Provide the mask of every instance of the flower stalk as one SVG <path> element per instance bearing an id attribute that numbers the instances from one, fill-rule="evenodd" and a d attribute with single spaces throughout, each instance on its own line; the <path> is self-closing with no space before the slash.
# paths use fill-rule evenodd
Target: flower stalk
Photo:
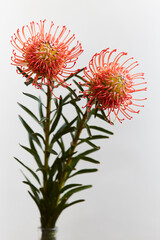
<path id="1" fill-rule="evenodd" d="M 77 146 L 78 142 L 79 139 L 83 128 L 85 123 L 87 119 L 88 111 L 86 110 L 81 121 L 80 120 L 78 127 L 77 125 L 77 130 L 75 134 L 74 138 L 71 144 L 71 147 L 69 152 L 69 156 L 66 162 L 66 167 L 70 167 L 70 165 L 72 161 L 72 156 Z M 65 172 L 64 170 L 62 177 L 62 179 L 60 184 L 60 188 L 61 190 L 64 185 L 66 181 L 68 176 L 68 172 Z"/>
<path id="2" fill-rule="evenodd" d="M 47 101 L 46 114 L 46 118 L 44 131 L 45 135 L 45 142 L 44 159 L 44 192 L 46 189 L 48 174 L 49 164 L 48 166 L 49 156 L 49 140 L 50 124 L 50 120 L 51 104 L 51 92 L 49 88 L 49 85 L 47 88 L 47 94 L 46 92 L 47 97 Z"/>

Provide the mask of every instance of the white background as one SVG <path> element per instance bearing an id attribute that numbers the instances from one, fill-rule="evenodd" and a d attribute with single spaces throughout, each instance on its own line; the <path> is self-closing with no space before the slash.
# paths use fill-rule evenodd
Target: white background
<path id="1" fill-rule="evenodd" d="M 93 188 L 83 192 L 78 196 L 86 198 L 86 202 L 67 209 L 61 216 L 58 222 L 58 240 L 133 240 L 160 240 L 160 105 L 160 76 L 159 72 L 160 66 L 160 4 L 159 0 L 72 0 L 26 0 L 6 0 L 1 3 L 0 10 L 0 107 L 1 114 L 0 122 L 0 239 L 7 240 L 38 240 L 37 231 L 39 224 L 39 212 L 27 192 L 27 186 L 22 183 L 23 177 L 20 171 L 22 167 L 14 160 L 13 156 L 25 158 L 25 154 L 18 144 L 27 142 L 27 135 L 18 118 L 18 114 L 22 112 L 17 105 L 17 101 L 27 105 L 27 99 L 21 94 L 28 91 L 23 83 L 24 79 L 15 73 L 15 67 L 10 65 L 10 60 L 12 49 L 10 42 L 11 35 L 19 28 L 33 20 L 47 19 L 48 24 L 52 19 L 58 26 L 66 25 L 76 36 L 82 44 L 84 51 L 78 62 L 78 67 L 86 66 L 93 54 L 107 47 L 116 48 L 120 51 L 127 51 L 129 56 L 134 56 L 140 63 L 139 70 L 145 72 L 145 77 L 148 83 L 147 100 L 139 115 L 135 114 L 134 118 L 130 121 L 126 120 L 121 124 L 116 120 L 114 127 L 109 127 L 115 134 L 108 140 L 97 143 L 103 148 L 93 156 L 100 161 L 99 172 L 82 177 L 77 180 L 89 184 L 93 184 Z M 32 87 L 28 90 L 35 94 L 37 90 Z"/>

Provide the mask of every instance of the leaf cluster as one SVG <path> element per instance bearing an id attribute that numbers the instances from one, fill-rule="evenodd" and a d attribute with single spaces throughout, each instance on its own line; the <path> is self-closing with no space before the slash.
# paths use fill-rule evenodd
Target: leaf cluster
<path id="1" fill-rule="evenodd" d="M 108 121 L 103 111 L 99 112 L 94 109 L 89 112 L 87 110 L 83 111 L 79 106 L 82 95 L 77 95 L 76 91 L 68 87 L 68 94 L 63 98 L 57 99 L 50 96 L 43 90 L 52 108 L 49 112 L 49 118 L 46 113 L 48 106 L 43 103 L 40 97 L 35 96 L 29 93 L 23 93 L 26 97 L 31 99 L 38 104 L 39 116 L 38 116 L 31 110 L 27 107 L 19 103 L 19 105 L 39 126 L 42 132 L 37 132 L 19 115 L 20 120 L 28 134 L 29 142 L 29 146 L 20 145 L 23 149 L 29 153 L 36 164 L 37 169 L 33 170 L 22 161 L 17 158 L 15 158 L 32 176 L 35 180 L 35 184 L 24 174 L 25 179 L 24 183 L 28 185 L 30 188 L 29 194 L 35 202 L 40 212 L 42 227 L 54 227 L 59 216 L 63 210 L 77 203 L 84 201 L 84 199 L 80 199 L 69 202 L 70 199 L 74 194 L 91 187 L 91 185 L 84 185 L 77 183 L 69 183 L 69 180 L 78 175 L 83 175 L 81 174 L 96 172 L 98 168 L 85 168 L 78 170 L 76 169 L 79 162 L 84 161 L 93 164 L 99 164 L 99 161 L 89 156 L 87 156 L 101 148 L 93 142 L 98 139 L 106 139 L 113 133 L 99 126 L 89 124 L 89 120 L 93 116 L 107 122 Z M 63 111 L 68 107 L 76 113 L 67 117 Z M 77 151 L 77 147 L 84 144 L 88 146 L 86 151 Z M 74 82 L 80 91 L 83 92 L 83 86 L 77 83 L 74 79 Z M 81 133 L 85 131 L 87 134 L 86 138 L 81 137 Z M 44 159 L 41 158 L 40 151 L 44 157 Z M 68 139 L 70 139 L 70 143 L 68 143 Z M 46 130 L 48 126 L 49 131 Z"/>

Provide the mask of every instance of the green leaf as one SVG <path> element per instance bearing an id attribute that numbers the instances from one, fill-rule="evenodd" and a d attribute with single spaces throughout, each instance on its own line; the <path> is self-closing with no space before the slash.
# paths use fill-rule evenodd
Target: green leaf
<path id="1" fill-rule="evenodd" d="M 40 169 L 41 167 L 42 169 L 42 163 L 38 153 L 33 142 L 33 140 L 31 136 L 29 134 L 29 141 L 31 150 L 30 148 L 29 153 L 30 152 L 33 156 L 36 162 Z M 24 146 L 23 146 L 26 151 L 27 149 L 27 152 L 29 148 L 28 148 Z"/>
<path id="2" fill-rule="evenodd" d="M 23 91 L 23 94 L 33 99 L 44 106 L 45 108 L 45 105 L 40 101 L 42 100 L 33 95 L 28 93 L 24 93 Z"/>
<path id="3" fill-rule="evenodd" d="M 84 185 L 86 186 L 81 186 L 68 191 L 68 192 L 63 195 L 61 199 L 62 203 L 63 201 L 64 199 L 65 201 L 69 199 L 72 195 L 80 191 L 85 190 L 92 187 L 92 185 Z"/>
<path id="4" fill-rule="evenodd" d="M 52 153 L 50 154 L 58 155 L 58 154 L 55 150 L 51 149 L 47 149 L 47 152 Z"/>
<path id="5" fill-rule="evenodd" d="M 79 76 L 77 75 L 85 69 L 86 68 L 81 68 L 83 69 L 79 69 L 72 75 Z"/>
<path id="6" fill-rule="evenodd" d="M 83 116 L 83 113 L 79 106 L 77 105 L 75 100 L 70 101 L 71 104 L 74 106 L 78 115 L 79 119 L 81 119 L 81 115 Z M 82 114 L 80 115 L 80 114 Z"/>
<path id="7" fill-rule="evenodd" d="M 58 170 L 58 165 L 60 160 L 59 159 L 58 157 L 57 157 L 54 162 L 49 171 L 49 177 L 51 182 L 53 177 L 57 172 Z"/>
<path id="8" fill-rule="evenodd" d="M 39 125 L 40 123 L 38 119 L 33 113 L 34 112 L 31 112 L 28 108 L 23 105 L 19 103 L 17 104 L 32 117 Z"/>
<path id="9" fill-rule="evenodd" d="M 86 81 L 82 78 L 84 77 L 82 77 L 77 74 L 75 74 L 76 77 L 80 79 L 84 82 L 86 83 Z"/>
<path id="10" fill-rule="evenodd" d="M 41 118 L 42 119 L 38 122 L 43 123 L 45 120 L 46 122 L 46 119 L 48 118 L 45 117 Z"/>
<path id="11" fill-rule="evenodd" d="M 92 134 L 88 125 L 86 124 L 84 124 L 84 129 L 85 127 L 88 133 L 89 137 L 92 137 Z"/>
<path id="12" fill-rule="evenodd" d="M 68 127 L 68 126 L 63 129 L 64 130 L 58 131 L 55 135 L 54 134 L 52 139 L 50 145 L 52 147 L 55 142 L 64 135 L 68 133 L 70 133 L 74 131 L 75 131 L 76 128 L 74 127 Z"/>
<path id="13" fill-rule="evenodd" d="M 61 140 L 57 140 L 57 142 L 61 150 L 62 154 L 62 156 L 65 152 L 65 146 L 62 138 L 59 139 Z"/>
<path id="14" fill-rule="evenodd" d="M 68 204 L 66 204 L 64 205 L 63 210 L 69 207 L 78 203 L 86 201 L 84 199 L 80 199 L 75 201 L 74 201 Z"/>
<path id="15" fill-rule="evenodd" d="M 104 135 L 92 135 L 92 137 L 89 137 L 85 139 L 80 139 L 82 142 L 86 140 L 88 141 L 89 140 L 94 140 L 99 139 L 110 138 L 108 136 Z"/>
<path id="16" fill-rule="evenodd" d="M 34 189 L 34 195 L 36 192 L 40 192 L 39 191 L 28 179 L 27 181 L 23 181 L 23 183 L 29 185 L 31 189 Z M 37 194 L 37 196 L 38 196 L 38 195 Z"/>
<path id="17" fill-rule="evenodd" d="M 70 178 L 77 175 L 81 174 L 90 173 L 96 172 L 99 170 L 95 169 L 84 169 L 80 170 L 73 174 L 68 177 Z"/>
<path id="18" fill-rule="evenodd" d="M 84 160 L 92 163 L 99 164 L 100 162 L 92 158 L 88 157 L 81 157 L 81 160 Z"/>
<path id="19" fill-rule="evenodd" d="M 62 193 L 67 190 L 71 188 L 77 187 L 78 186 L 82 186 L 82 184 L 69 184 L 65 186 L 61 189 L 60 193 Z"/>
<path id="20" fill-rule="evenodd" d="M 28 192 L 29 194 L 36 204 L 41 214 L 41 211 L 40 200 L 35 197 L 29 190 Z"/>
<path id="21" fill-rule="evenodd" d="M 23 125 L 33 140 L 38 144 L 41 149 L 42 149 L 41 143 L 40 142 L 37 136 L 33 134 L 35 133 L 34 132 L 26 122 L 20 115 L 19 117 Z"/>
<path id="22" fill-rule="evenodd" d="M 38 155 L 37 156 L 37 152 L 32 149 L 29 148 L 20 144 L 20 146 L 32 155 L 35 159 L 38 166 L 38 167 L 42 167 L 42 164 Z"/>
<path id="23" fill-rule="evenodd" d="M 79 145 L 85 142 L 86 143 L 92 147 L 98 150 L 100 149 L 100 147 L 92 143 L 92 142 L 87 139 L 85 139 L 81 140 L 78 144 Z M 91 140 L 93 140 L 92 137 Z"/>
<path id="24" fill-rule="evenodd" d="M 43 136 L 39 133 L 33 133 L 33 135 L 35 135 L 41 138 L 44 144 L 45 144 L 45 140 Z"/>
<path id="25" fill-rule="evenodd" d="M 80 85 L 77 81 L 73 80 L 73 81 L 79 89 L 82 93 L 84 90 L 81 84 Z"/>
<path id="26" fill-rule="evenodd" d="M 27 78 L 30 76 L 28 75 L 19 67 L 17 67 L 18 71 L 21 73 L 22 73 L 23 76 Z M 27 85 L 27 86 L 31 84 L 32 83 L 34 79 L 30 77 L 27 81 L 26 83 L 25 81 L 25 85 Z"/>
<path id="27" fill-rule="evenodd" d="M 30 181 L 23 172 L 22 170 L 22 173 L 24 177 L 24 178 L 27 180 L 22 182 L 29 185 L 32 192 L 37 199 L 39 199 L 39 194 L 38 196 L 39 191 Z"/>
<path id="28" fill-rule="evenodd" d="M 101 110 L 101 113 L 103 114 L 98 113 L 98 109 L 92 109 L 92 115 L 93 113 L 95 117 L 97 117 L 102 120 L 109 123 L 110 125 L 110 122 L 107 118 L 103 110 Z M 113 124 L 113 123 L 112 122 L 112 124 Z"/>
<path id="29" fill-rule="evenodd" d="M 69 127 L 73 125 L 77 119 L 77 117 L 76 117 L 71 121 L 70 122 L 66 119 L 64 115 L 62 113 L 63 120 L 64 118 L 65 123 L 62 127 L 62 129 L 61 127 L 57 133 L 60 131 L 61 131 L 65 128 L 63 127 Z M 71 133 L 70 131 L 72 139 L 74 138 L 73 133 L 72 135 L 72 131 Z"/>
<path id="30" fill-rule="evenodd" d="M 58 123 L 61 116 L 62 110 L 62 98 L 60 98 L 58 107 L 57 111 L 57 115 L 52 125 L 50 130 L 50 134 L 54 131 Z"/>
<path id="31" fill-rule="evenodd" d="M 113 133 L 112 132 L 101 127 L 95 126 L 89 126 L 89 128 L 97 130 L 108 134 L 113 135 Z"/>
<path id="32" fill-rule="evenodd" d="M 40 181 L 38 177 L 33 170 L 28 167 L 17 158 L 15 157 L 14 156 L 15 160 L 16 160 L 24 167 L 31 173 L 38 182 L 40 185 Z"/>
<path id="33" fill-rule="evenodd" d="M 71 78 L 74 76 L 75 76 L 79 77 L 77 74 L 84 70 L 84 68 L 80 69 L 79 69 L 74 73 L 70 75 L 70 76 L 65 79 L 65 83 L 66 82 Z M 61 84 L 57 84 L 57 85 L 54 86 L 56 87 L 60 85 Z M 82 77 L 80 77 L 80 78 L 81 78 Z"/>
<path id="34" fill-rule="evenodd" d="M 39 109 L 40 121 L 43 127 L 43 130 L 45 126 L 44 123 L 45 120 L 43 119 L 46 119 L 43 113 L 42 105 L 43 107 L 41 100 L 39 96 L 39 104 L 38 102 Z"/>
<path id="35" fill-rule="evenodd" d="M 105 112 L 102 110 L 101 109 L 101 113 L 104 118 L 106 118 L 106 120 L 108 123 L 113 125 L 113 122 L 110 122 L 106 116 Z"/>
<path id="36" fill-rule="evenodd" d="M 76 89 L 73 90 L 73 89 L 68 86 L 67 87 L 67 88 L 72 94 L 75 98 L 76 101 L 79 100 L 81 99 L 77 96 L 76 92 Z"/>
<path id="37" fill-rule="evenodd" d="M 72 95 L 71 91 L 70 93 L 69 93 L 64 97 L 63 102 L 64 104 Z"/>
<path id="38" fill-rule="evenodd" d="M 75 157 L 75 158 L 79 158 L 80 160 L 80 158 L 85 156 L 89 154 L 98 150 L 99 149 L 92 148 L 94 149 L 90 149 L 76 156 Z"/>

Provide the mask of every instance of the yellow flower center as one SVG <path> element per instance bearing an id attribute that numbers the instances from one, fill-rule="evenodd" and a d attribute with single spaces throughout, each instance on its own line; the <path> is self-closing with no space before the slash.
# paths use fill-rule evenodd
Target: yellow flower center
<path id="1" fill-rule="evenodd" d="M 99 87 L 101 84 L 102 89 L 107 89 L 107 92 L 112 94 L 113 97 L 117 97 L 117 94 L 122 97 L 124 96 L 124 91 L 126 91 L 127 85 L 126 81 L 125 76 L 119 73 L 113 73 L 109 70 L 110 71 L 101 71 L 98 73 L 96 73 L 96 75 L 94 79 L 99 83 Z M 94 81 L 93 84 L 95 84 Z M 96 84 L 97 86 L 97 83 Z"/>
<path id="2" fill-rule="evenodd" d="M 41 44 L 38 51 L 39 57 L 42 59 L 47 59 L 45 60 L 50 59 L 52 62 L 52 60 L 56 60 L 56 57 L 58 53 L 58 49 L 57 51 L 56 47 L 53 46 L 48 42 L 44 43 L 41 43 Z"/>
<path id="3" fill-rule="evenodd" d="M 118 74 L 115 76 L 111 76 L 110 75 L 109 80 L 108 82 L 106 78 L 106 85 L 110 84 L 109 85 L 111 88 L 112 86 L 112 88 L 111 92 L 113 90 L 114 92 L 118 93 L 122 93 L 125 88 L 126 81 L 124 77 L 122 75 Z"/>

